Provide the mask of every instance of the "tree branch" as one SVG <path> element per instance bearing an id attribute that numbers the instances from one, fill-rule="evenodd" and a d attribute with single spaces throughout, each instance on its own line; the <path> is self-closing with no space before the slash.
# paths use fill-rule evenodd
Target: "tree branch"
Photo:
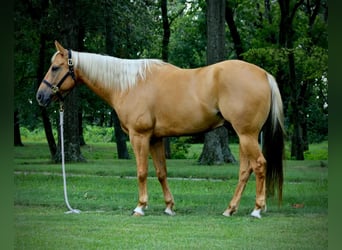
<path id="1" fill-rule="evenodd" d="M 298 0 L 300 1 L 296 3 L 292 10 L 290 17 L 291 22 L 291 24 L 293 20 L 297 10 L 304 2 L 304 0 Z"/>
<path id="2" fill-rule="evenodd" d="M 226 1 L 225 10 L 225 19 L 227 23 L 230 30 L 231 36 L 233 40 L 235 52 L 236 52 L 237 58 L 242 60 L 243 59 L 242 52 L 243 54 L 243 49 L 242 42 L 235 23 L 233 16 L 233 11 L 228 1 Z"/>

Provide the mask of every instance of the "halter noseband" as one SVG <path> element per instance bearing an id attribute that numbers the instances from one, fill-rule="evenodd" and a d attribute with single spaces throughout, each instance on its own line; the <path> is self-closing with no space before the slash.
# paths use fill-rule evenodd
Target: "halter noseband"
<path id="1" fill-rule="evenodd" d="M 63 97 L 59 91 L 60 88 L 63 83 L 68 76 L 71 76 L 74 81 L 75 81 L 75 76 L 74 72 L 73 63 L 71 52 L 70 48 L 68 51 L 68 62 L 69 70 L 61 79 L 56 86 L 52 84 L 48 81 L 44 79 L 43 78 L 43 83 L 44 83 L 49 87 L 50 87 L 53 93 L 57 95 L 60 100 L 63 100 Z"/>

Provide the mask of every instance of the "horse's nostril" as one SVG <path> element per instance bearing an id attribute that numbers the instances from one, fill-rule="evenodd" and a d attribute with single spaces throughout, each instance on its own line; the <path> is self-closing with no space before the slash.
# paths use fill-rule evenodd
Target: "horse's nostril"
<path id="1" fill-rule="evenodd" d="M 42 103 L 44 99 L 44 95 L 40 92 L 39 91 L 36 95 L 36 99 L 40 105 Z"/>
<path id="2" fill-rule="evenodd" d="M 39 105 L 45 107 L 51 102 L 51 95 L 48 95 L 42 91 L 38 91 L 36 95 L 36 99 Z"/>

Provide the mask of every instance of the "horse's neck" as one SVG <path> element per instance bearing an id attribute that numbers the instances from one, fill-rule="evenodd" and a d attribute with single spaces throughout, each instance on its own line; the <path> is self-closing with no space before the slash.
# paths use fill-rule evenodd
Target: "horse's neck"
<path id="1" fill-rule="evenodd" d="M 113 106 L 113 101 L 114 96 L 126 91 L 136 85 L 139 79 L 145 79 L 146 73 L 152 65 L 160 65 L 164 63 L 162 61 L 153 59 L 145 59 L 135 60 L 123 59 L 95 54 L 85 53 L 78 52 L 75 56 L 77 57 L 75 69 L 79 71 L 81 79 L 90 89 Z"/>
<path id="2" fill-rule="evenodd" d="M 84 63 L 86 59 L 87 60 L 91 60 L 91 59 L 90 55 L 94 55 L 92 54 L 82 55 L 86 53 L 82 53 L 78 52 L 76 56 L 77 58 L 75 66 L 75 70 L 78 78 L 80 82 L 84 84 L 92 91 L 102 99 L 109 103 L 109 105 L 113 107 L 114 104 L 112 103 L 114 98 L 112 97 L 118 92 L 114 89 L 110 89 L 106 83 L 99 77 L 97 72 L 93 71 L 90 70 L 91 66 L 89 63 Z M 96 65 L 99 67 L 102 65 Z M 95 53 L 94 56 L 96 56 Z"/>

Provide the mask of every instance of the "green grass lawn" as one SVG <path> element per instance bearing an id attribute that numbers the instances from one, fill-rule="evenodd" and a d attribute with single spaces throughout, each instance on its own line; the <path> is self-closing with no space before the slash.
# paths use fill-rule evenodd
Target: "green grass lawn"
<path id="1" fill-rule="evenodd" d="M 148 184 L 149 196 L 149 207 L 144 217 L 134 217 L 130 215 L 137 202 L 138 195 L 137 184 L 134 160 L 118 160 L 113 158 L 114 144 L 94 144 L 83 147 L 82 152 L 87 159 L 86 163 L 66 163 L 69 200 L 71 206 L 82 211 L 80 214 L 65 214 L 66 208 L 63 198 L 63 187 L 60 164 L 52 164 L 49 159 L 49 153 L 46 143 L 32 143 L 26 142 L 24 147 L 14 147 L 14 235 L 14 249 L 328 249 L 328 159 L 319 159 L 300 161 L 286 161 L 285 174 L 284 195 L 282 207 L 278 208 L 277 203 L 273 198 L 268 199 L 268 211 L 262 214 L 262 220 L 249 217 L 255 201 L 255 179 L 251 177 L 243 195 L 238 212 L 233 217 L 227 218 L 221 215 L 227 206 L 233 194 L 238 179 L 238 165 L 228 164 L 217 166 L 198 166 L 195 159 L 175 160 L 168 160 L 169 183 L 175 199 L 176 216 L 170 217 L 163 214 L 164 205 L 161 189 L 150 163 Z"/>

